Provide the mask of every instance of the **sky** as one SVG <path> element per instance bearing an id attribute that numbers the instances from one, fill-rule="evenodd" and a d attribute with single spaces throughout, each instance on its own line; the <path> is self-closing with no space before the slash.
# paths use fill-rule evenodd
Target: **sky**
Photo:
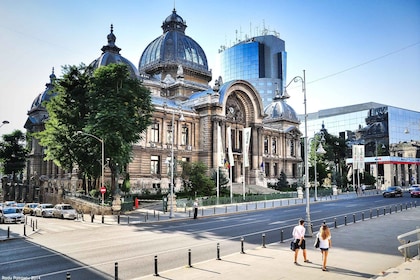
<path id="1" fill-rule="evenodd" d="M 142 53 L 149 43 L 162 34 L 161 24 L 171 14 L 174 7 L 187 24 L 186 34 L 195 40 L 204 50 L 214 79 L 219 76 L 218 51 L 221 46 L 232 46 L 236 41 L 258 35 L 264 29 L 277 32 L 285 42 L 287 54 L 287 82 L 306 73 L 306 105 L 308 114 L 319 110 L 369 102 L 375 102 L 416 111 L 420 111 L 420 0 L 228 0 L 197 1 L 193 0 L 88 0 L 59 1 L 55 0 L 1 0 L 0 5 L 0 31 L 2 38 L 0 45 L 0 122 L 7 119 L 10 123 L 0 127 L 0 135 L 10 133 L 17 129 L 24 131 L 27 114 L 34 99 L 44 91 L 53 67 L 58 78 L 62 75 L 62 66 L 69 65 L 89 64 L 101 55 L 101 47 L 107 44 L 107 36 L 113 23 L 116 45 L 121 48 L 120 54 L 137 66 Z M 299 115 L 304 113 L 304 101 L 301 85 L 297 84 L 287 88 L 291 98 L 287 101 Z"/>

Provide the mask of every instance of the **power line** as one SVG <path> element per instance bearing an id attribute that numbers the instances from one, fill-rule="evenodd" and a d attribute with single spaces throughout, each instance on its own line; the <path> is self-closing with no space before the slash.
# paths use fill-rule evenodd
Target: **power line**
<path id="1" fill-rule="evenodd" d="M 309 85 L 309 83 L 313 83 L 332 77 L 354 69 L 365 65 L 376 61 L 392 55 L 403 51 L 407 49 L 415 46 L 419 44 L 420 44 L 420 40 L 419 42 L 414 43 L 405 47 L 399 49 L 388 53 L 384 55 L 378 57 L 359 64 L 345 69 L 329 75 L 316 79 L 312 81 L 307 82 Z"/>

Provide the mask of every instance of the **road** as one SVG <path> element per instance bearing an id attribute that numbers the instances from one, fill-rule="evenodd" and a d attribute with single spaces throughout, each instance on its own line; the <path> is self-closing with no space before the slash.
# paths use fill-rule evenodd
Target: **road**
<path id="1" fill-rule="evenodd" d="M 267 244 L 291 239 L 291 230 L 298 220 L 305 217 L 305 205 L 294 205 L 269 209 L 253 210 L 226 215 L 217 215 L 195 220 L 191 219 L 173 220 L 167 222 L 128 224 L 103 224 L 32 217 L 40 229 L 28 238 L 0 243 L 0 276 L 39 276 L 43 279 L 65 279 L 67 271 L 71 273 L 72 279 L 113 279 L 117 262 L 119 279 L 132 279 L 140 276 L 154 274 L 155 256 L 161 272 L 167 270 L 188 265 L 189 256 L 192 263 L 217 258 L 217 247 L 221 256 L 239 252 L 240 250 L 260 246 L 264 240 Z M 337 200 L 311 204 L 311 216 L 315 232 L 324 221 L 333 226 L 360 222 L 363 219 L 375 218 L 384 214 L 388 215 L 412 206 L 417 200 L 409 197 L 384 199 L 380 196 L 368 196 L 353 199 Z M 383 247 L 383 254 L 396 254 Z M 132 213 L 131 219 L 136 219 L 136 213 Z"/>

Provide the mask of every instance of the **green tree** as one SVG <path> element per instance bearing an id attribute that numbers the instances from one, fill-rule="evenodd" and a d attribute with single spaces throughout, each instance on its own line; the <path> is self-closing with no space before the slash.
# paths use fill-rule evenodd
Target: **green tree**
<path id="1" fill-rule="evenodd" d="M 94 177 L 99 187 L 101 172 L 101 145 L 99 140 L 84 134 L 77 135 L 78 130 L 93 135 L 102 140 L 105 147 L 105 157 L 109 159 L 109 166 L 112 172 L 111 184 L 115 189 L 115 178 L 132 159 L 132 145 L 140 140 L 141 133 L 151 124 L 150 120 L 153 109 L 150 93 L 139 80 L 131 78 L 127 66 L 122 64 L 112 64 L 107 66 L 103 66 L 95 70 L 92 75 L 92 70 L 83 65 L 77 66 L 63 66 L 63 77 L 55 81 L 55 96 L 45 105 L 50 116 L 45 125 L 45 130 L 34 135 L 40 140 L 40 144 L 46 148 L 47 159 L 53 160 L 57 165 L 63 168 L 71 168 L 73 163 L 77 163 L 83 177 Z"/>
<path id="2" fill-rule="evenodd" d="M 2 165 L 2 173 L 8 175 L 12 175 L 12 180 L 16 182 L 16 178 L 21 177 L 23 171 L 25 167 L 26 162 L 26 158 L 28 153 L 25 142 L 25 134 L 19 130 L 15 130 L 10 134 L 6 134 L 2 136 L 3 140 L 0 144 L 0 160 L 3 164 Z"/>
<path id="3" fill-rule="evenodd" d="M 280 174 L 278 180 L 276 184 L 275 189 L 281 191 L 286 191 L 289 187 L 289 183 L 287 179 L 287 176 L 283 170 Z"/>
<path id="4" fill-rule="evenodd" d="M 219 187 L 220 185 L 219 193 L 220 195 L 225 194 L 225 195 L 230 193 L 229 192 L 227 188 L 227 184 L 229 183 L 229 179 L 223 169 L 219 167 Z M 217 188 L 217 170 L 212 169 L 211 172 L 210 176 L 211 180 L 213 180 L 216 190 Z"/>
<path id="5" fill-rule="evenodd" d="M 25 167 L 25 164 L 28 151 L 27 151 L 25 143 L 25 137 L 24 133 L 18 130 L 14 130 L 11 134 L 6 134 L 2 136 L 3 140 L 0 144 L 0 160 L 2 163 L 2 173 L 9 176 L 2 178 L 2 186 L 4 199 L 14 199 L 15 197 L 13 193 L 9 193 L 9 191 L 14 191 L 14 189 L 10 189 L 6 187 L 9 181 L 12 183 L 21 182 L 23 178 L 23 171 Z"/>
<path id="6" fill-rule="evenodd" d="M 192 198 L 196 196 L 210 196 L 215 194 L 215 185 L 211 178 L 206 175 L 208 170 L 207 166 L 201 162 L 194 163 L 190 162 L 181 162 L 182 168 L 183 170 L 181 176 L 185 192 Z"/>

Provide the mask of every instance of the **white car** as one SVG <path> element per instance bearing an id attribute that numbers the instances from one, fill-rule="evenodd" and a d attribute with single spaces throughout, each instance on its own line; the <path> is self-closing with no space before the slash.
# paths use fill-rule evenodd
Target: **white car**
<path id="1" fill-rule="evenodd" d="M 53 213 L 53 217 L 64 219 L 76 219 L 77 215 L 77 213 L 75 209 L 69 204 L 58 204 L 54 206 Z"/>
<path id="2" fill-rule="evenodd" d="M 23 223 L 25 219 L 25 217 L 20 209 L 16 207 L 5 207 L 0 209 L 0 223 Z"/>
<path id="3" fill-rule="evenodd" d="M 49 217 L 53 217 L 53 212 L 54 206 L 53 204 L 45 203 L 43 204 L 39 204 L 34 210 L 34 215 L 36 216 Z"/>

